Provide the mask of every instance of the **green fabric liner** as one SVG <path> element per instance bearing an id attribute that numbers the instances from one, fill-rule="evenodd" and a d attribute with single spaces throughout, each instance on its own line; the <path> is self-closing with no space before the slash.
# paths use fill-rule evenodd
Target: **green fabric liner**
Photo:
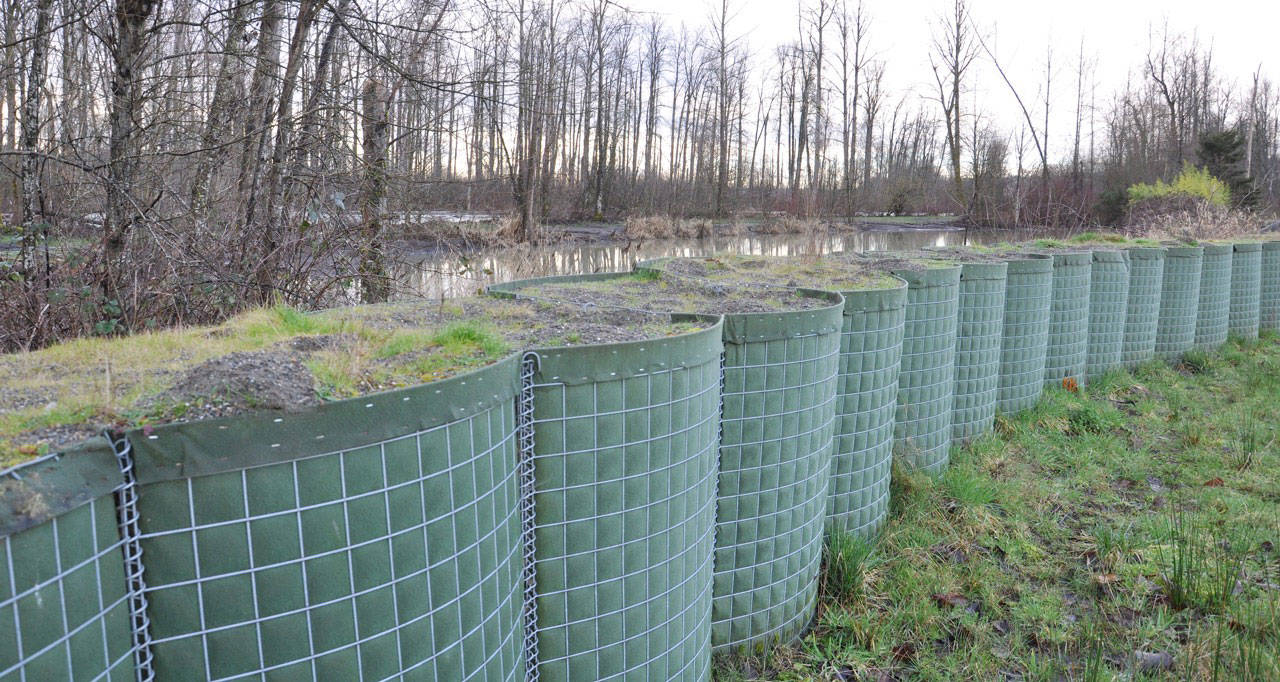
<path id="1" fill-rule="evenodd" d="M 772 341 L 817 334 L 838 333 L 841 329 L 841 322 L 844 306 L 844 300 L 840 293 L 806 289 L 796 289 L 802 296 L 825 299 L 833 304 L 824 308 L 762 313 L 729 313 L 725 315 L 723 342 L 738 345 L 748 343 Z"/>
<path id="2" fill-rule="evenodd" d="M 840 290 L 840 294 L 844 297 L 844 314 L 847 316 L 859 313 L 872 313 L 896 310 L 905 305 L 908 286 L 906 281 L 895 277 L 900 282 L 897 286 L 890 288 L 854 290 Z"/>
<path id="3" fill-rule="evenodd" d="M 1053 266 L 1053 260 L 1051 256 L 1045 255 L 1029 255 L 1025 257 L 1014 257 L 1007 260 L 1008 266 L 1008 274 L 1040 274 L 1052 272 Z"/>
<path id="4" fill-rule="evenodd" d="M 960 279 L 962 266 L 958 263 L 952 266 L 931 268 L 920 270 L 894 270 L 893 274 L 908 282 L 910 288 L 919 289 L 956 286 Z"/>
<path id="5" fill-rule="evenodd" d="M 113 448 L 106 438 L 99 436 L 78 443 L 59 453 L 48 455 L 5 470 L 0 478 L 0 537 L 6 537 L 38 525 L 112 492 L 123 484 L 121 470 Z"/>
<path id="6" fill-rule="evenodd" d="M 1093 252 L 1093 262 L 1119 263 L 1126 263 L 1128 262 L 1123 251 L 1097 250 Z"/>
<path id="7" fill-rule="evenodd" d="M 1006 262 L 997 263 L 961 262 L 962 269 L 960 277 L 960 281 L 973 281 L 977 280 L 1000 281 L 1006 280 L 1008 266 Z"/>
<path id="8" fill-rule="evenodd" d="M 548 381 L 570 385 L 580 385 L 644 375 L 677 367 L 695 367 L 717 358 L 721 353 L 722 318 L 715 316 L 673 314 L 673 321 L 696 321 L 712 324 L 707 329 L 671 337 L 586 346 L 551 347 L 530 349 L 538 355 L 538 372 Z"/>
<path id="9" fill-rule="evenodd" d="M 1262 251 L 1263 242 L 1237 242 L 1232 245 L 1235 252 L 1257 252 Z"/>
<path id="10" fill-rule="evenodd" d="M 1162 247 L 1131 247 L 1124 250 L 1129 254 L 1130 260 L 1164 260 L 1166 256 L 1166 248 Z"/>
<path id="11" fill-rule="evenodd" d="M 513 354 L 493 365 L 428 384 L 335 402 L 298 412 L 261 413 L 157 427 L 149 433 L 141 429 L 128 432 L 135 458 L 139 484 L 207 475 L 348 450 L 470 417 L 505 401 L 511 401 L 519 390 L 519 354 Z"/>

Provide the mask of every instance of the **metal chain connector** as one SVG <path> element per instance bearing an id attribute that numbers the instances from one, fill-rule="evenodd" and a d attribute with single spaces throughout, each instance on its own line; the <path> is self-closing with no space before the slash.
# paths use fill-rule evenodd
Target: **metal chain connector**
<path id="1" fill-rule="evenodd" d="M 530 352 L 522 356 L 521 371 L 521 390 L 517 407 L 517 425 L 519 496 L 519 504 L 522 528 L 521 537 L 522 550 L 523 604 L 524 635 L 523 639 L 527 681 L 536 682 L 539 678 L 537 626 L 535 533 L 536 526 L 535 517 L 534 418 L 534 377 L 538 368 L 538 354 Z"/>
<path id="2" fill-rule="evenodd" d="M 127 587 L 129 595 L 130 617 L 137 679 L 141 682 L 151 682 L 155 677 L 151 639 L 140 537 L 137 484 L 131 445 L 127 437 L 106 432 L 104 436 L 109 440 L 117 458 L 124 482 L 117 492 L 117 517 L 122 539 Z"/>

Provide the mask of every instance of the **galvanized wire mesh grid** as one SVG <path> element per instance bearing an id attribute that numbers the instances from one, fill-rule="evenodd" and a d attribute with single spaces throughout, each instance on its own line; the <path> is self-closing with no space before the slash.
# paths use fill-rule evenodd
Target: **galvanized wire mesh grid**
<path id="1" fill-rule="evenodd" d="M 975 264 L 962 265 L 958 304 L 955 365 L 955 382 L 952 417 L 952 438 L 958 442 L 965 442 L 991 429 L 997 403 L 1007 280 L 1007 264 Z"/>
<path id="2" fill-rule="evenodd" d="M 717 648 L 730 648 L 750 643 L 789 639 L 797 635 L 812 615 L 820 563 L 829 483 L 841 335 L 835 329 L 828 333 L 806 334 L 777 339 L 726 344 L 719 485 L 717 500 L 711 643 Z"/>
<path id="3" fill-rule="evenodd" d="M 1054 256 L 1053 294 L 1043 382 L 1049 386 L 1062 386 L 1065 379 L 1072 379 L 1078 382 L 1084 382 L 1088 348 L 1089 304 L 1092 263 L 1092 253 L 1061 253 Z"/>
<path id="4" fill-rule="evenodd" d="M 1232 290 L 1232 247 L 1228 244 L 1206 244 L 1204 248 L 1200 280 L 1199 301 L 1193 347 L 1207 350 L 1216 348 L 1225 342 L 1228 334 L 1229 312 Z"/>
<path id="5" fill-rule="evenodd" d="M 1230 290 L 1230 302 L 1229 331 L 1231 335 L 1246 339 L 1256 339 L 1259 333 L 1260 323 L 1261 251 L 1261 243 L 1241 243 L 1234 246 Z"/>
<path id="6" fill-rule="evenodd" d="M 204 476 L 143 485 L 140 503 L 149 601 L 153 610 L 153 643 L 157 673 L 160 678 L 249 679 L 306 678 L 381 680 L 416 674 L 431 679 L 516 679 L 523 675 L 522 651 L 520 522 L 516 468 L 516 433 L 513 400 L 440 426 L 355 449 Z"/>
<path id="7" fill-rule="evenodd" d="M 1164 248 L 1132 248 L 1127 250 L 1130 262 L 1130 279 L 1128 301 L 1125 320 L 1125 333 L 1121 361 L 1125 367 L 1132 368 L 1154 357 L 1154 351 L 1160 311 L 1166 253 Z"/>
<path id="8" fill-rule="evenodd" d="M 1089 308 L 1088 351 L 1086 363 L 1086 379 L 1093 379 L 1120 365 L 1126 326 L 1125 321 L 1128 300 L 1130 276 L 1128 254 L 1122 251 L 1095 251 L 1092 264 Z"/>
<path id="9" fill-rule="evenodd" d="M 1203 247 L 1172 247 L 1167 250 L 1161 294 L 1160 311 L 1155 344 L 1155 356 L 1168 360 L 1176 359 L 1193 346 L 1199 310 L 1199 293 L 1203 255 Z"/>
<path id="10" fill-rule="evenodd" d="M 710 601 L 720 386 L 718 356 L 702 364 L 571 385 L 543 378 L 534 386 L 536 544 L 539 674 L 543 680 L 592 679 L 700 680 L 709 677 Z"/>
<path id="11" fill-rule="evenodd" d="M 952 429 L 951 419 L 955 384 L 955 358 L 960 266 L 951 268 L 899 273 L 909 284 L 897 407 L 895 418 L 895 452 L 908 467 L 939 474 L 948 464 Z"/>
<path id="12" fill-rule="evenodd" d="M 828 520 L 832 527 L 866 538 L 877 532 L 887 515 L 892 457 L 894 424 L 905 315 L 905 293 L 901 288 L 880 292 L 850 292 L 845 294 L 846 306 L 841 337 L 840 361 L 828 507 Z M 860 310 L 851 310 L 855 302 L 866 302 Z"/>
<path id="13" fill-rule="evenodd" d="M 1280 242 L 1264 242 L 1262 248 L 1262 252 L 1260 268 L 1260 329 L 1275 330 L 1280 329 Z"/>
<path id="14" fill-rule="evenodd" d="M 1015 414 L 1031 407 L 1038 401 L 1043 391 L 1044 365 L 1048 336 L 1053 286 L 1052 258 L 1045 257 L 1011 261 L 1008 267 L 998 383 L 997 412 L 1004 414 Z"/>
<path id="15" fill-rule="evenodd" d="M 118 531 L 115 500 L 105 495 L 32 528 L 4 537 L 0 549 L 4 559 L 0 583 L 0 679 L 29 681 L 58 680 L 134 680 L 136 675 L 131 622 L 131 597 L 124 572 L 123 541 Z"/>

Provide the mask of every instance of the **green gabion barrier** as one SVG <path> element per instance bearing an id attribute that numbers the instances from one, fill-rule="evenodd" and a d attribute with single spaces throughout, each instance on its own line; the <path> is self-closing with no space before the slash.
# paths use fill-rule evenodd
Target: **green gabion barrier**
<path id="1" fill-rule="evenodd" d="M 952 434 L 951 420 L 955 385 L 955 350 L 961 267 L 955 266 L 918 270 L 902 270 L 894 273 L 909 282 L 895 424 L 895 452 L 905 465 L 914 469 L 938 474 L 947 468 Z"/>
<path id="2" fill-rule="evenodd" d="M 842 292 L 845 299 L 842 330 L 828 509 L 828 522 L 832 527 L 867 538 L 872 537 L 887 519 L 894 425 L 908 286 L 903 281 L 900 286 L 890 289 Z"/>
<path id="3" fill-rule="evenodd" d="M 955 363 L 955 381 L 952 416 L 952 440 L 961 444 L 991 429 L 997 405 L 1008 265 L 1003 263 L 964 263 L 961 270 L 958 299 Z"/>
<path id="4" fill-rule="evenodd" d="M 1128 253 L 1124 251 L 1094 250 L 1091 268 L 1089 303 L 1088 347 L 1085 375 L 1087 380 L 1095 379 L 1121 364 L 1125 333 L 1130 281 L 1130 266 Z"/>
<path id="5" fill-rule="evenodd" d="M 1233 252 L 1230 297 L 1229 331 L 1231 335 L 1245 339 L 1258 339 L 1260 324 L 1260 303 L 1262 244 L 1257 242 L 1235 243 Z"/>
<path id="6" fill-rule="evenodd" d="M 1125 322 L 1125 330 L 1121 361 L 1126 368 L 1133 368 L 1154 357 L 1156 336 L 1159 322 L 1166 252 L 1165 248 L 1134 247 L 1126 250 L 1130 260 L 1130 280 Z"/>
<path id="7" fill-rule="evenodd" d="M 711 596 L 720 400 L 721 327 L 718 322 L 701 331 L 672 338 L 603 345 L 539 350 L 527 356 L 536 366 L 533 383 L 536 593 L 539 673 L 542 680 L 593 679 L 706 680 L 710 673 Z"/>
<path id="8" fill-rule="evenodd" d="M 1269 241 L 1262 244 L 1262 249 L 1260 271 L 1260 329 L 1273 330 L 1280 330 L 1280 241 Z"/>
<path id="9" fill-rule="evenodd" d="M 1161 295 L 1160 313 L 1155 344 L 1155 355 L 1165 360 L 1174 360 L 1193 347 L 1199 311 L 1199 292 L 1204 248 L 1199 246 L 1168 247 L 1166 255 Z"/>
<path id="10" fill-rule="evenodd" d="M 997 412 L 1012 415 L 1032 407 L 1042 395 L 1045 358 L 1048 336 L 1053 286 L 1053 261 L 1051 256 L 1030 256 L 1009 260 L 1008 267 L 998 383 Z"/>
<path id="11" fill-rule="evenodd" d="M 1228 339 L 1229 309 L 1232 290 L 1232 245 L 1219 243 L 1204 243 L 1198 298 L 1198 308 L 1193 347 L 1208 350 L 1216 348 Z"/>
<path id="12" fill-rule="evenodd" d="M 1054 254 L 1053 295 L 1043 381 L 1048 386 L 1062 386 L 1065 379 L 1074 379 L 1077 383 L 1085 381 L 1088 345 L 1089 306 L 1092 260 L 1091 251 Z"/>
<path id="13" fill-rule="evenodd" d="M 111 445 L 104 438 L 96 438 L 66 452 L 34 460 L 7 471 L 0 481 L 0 562 L 0 680 L 135 680 L 134 642 L 122 540 L 119 532 L 114 494 L 123 486 L 121 470 Z"/>
<path id="14" fill-rule="evenodd" d="M 717 509 L 712 616 L 712 646 L 722 649 L 792 639 L 802 631 L 813 614 L 821 557 L 828 495 L 841 340 L 843 298 L 827 293 L 832 306 L 793 312 L 726 315 L 722 431 Z"/>
<path id="15" fill-rule="evenodd" d="M 520 382 L 517 356 L 483 369 L 426 385 L 330 404 L 306 412 L 203 421 L 131 433 L 137 463 L 143 551 L 157 679 L 313 679 L 380 680 L 391 678 L 517 680 L 524 676 L 519 488 L 517 479 L 516 398 Z"/>

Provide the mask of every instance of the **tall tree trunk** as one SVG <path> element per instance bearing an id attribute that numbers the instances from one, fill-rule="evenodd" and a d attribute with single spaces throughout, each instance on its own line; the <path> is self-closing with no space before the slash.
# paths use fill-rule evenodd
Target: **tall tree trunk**
<path id="1" fill-rule="evenodd" d="M 390 128 L 387 113 L 387 89 L 375 79 L 371 78 L 364 83 L 361 94 L 362 104 L 361 120 L 363 143 L 363 170 L 361 190 L 361 206 L 362 222 L 359 270 L 360 292 L 362 303 L 383 303 L 389 298 L 390 282 L 386 268 L 381 234 L 386 194 L 387 154 Z"/>
<path id="2" fill-rule="evenodd" d="M 109 154 L 105 192 L 107 211 L 102 242 L 102 264 L 98 283 L 104 295 L 111 296 L 118 288 L 116 269 L 123 255 L 125 243 L 139 216 L 135 203 L 134 191 L 139 163 L 135 134 L 135 126 L 140 97 L 137 73 L 148 35 L 146 24 L 160 4 L 160 0 L 117 0 L 114 16 L 115 35 L 111 47 L 113 70 L 111 88 Z"/>
<path id="3" fill-rule="evenodd" d="M 231 0 L 232 10 L 215 81 L 213 97 L 209 107 L 197 157 L 190 198 L 193 209 L 201 216 L 207 209 L 207 194 L 212 175 L 218 166 L 217 159 L 222 156 L 220 147 L 227 141 L 227 135 L 231 122 L 232 104 L 235 100 L 238 53 L 244 35 L 248 8 L 253 4 L 247 0 Z"/>
<path id="4" fill-rule="evenodd" d="M 21 224 L 23 229 L 20 249 L 19 260 L 23 269 L 28 268 L 30 258 L 34 256 L 37 215 L 40 211 L 42 188 L 40 175 L 42 166 L 39 156 L 38 144 L 41 125 L 41 94 L 45 88 L 46 68 L 46 53 L 49 40 L 49 27 L 52 10 L 52 0 L 39 0 L 36 6 L 36 19 L 21 126 L 21 148 L 24 152 L 21 168 L 22 204 Z"/>

